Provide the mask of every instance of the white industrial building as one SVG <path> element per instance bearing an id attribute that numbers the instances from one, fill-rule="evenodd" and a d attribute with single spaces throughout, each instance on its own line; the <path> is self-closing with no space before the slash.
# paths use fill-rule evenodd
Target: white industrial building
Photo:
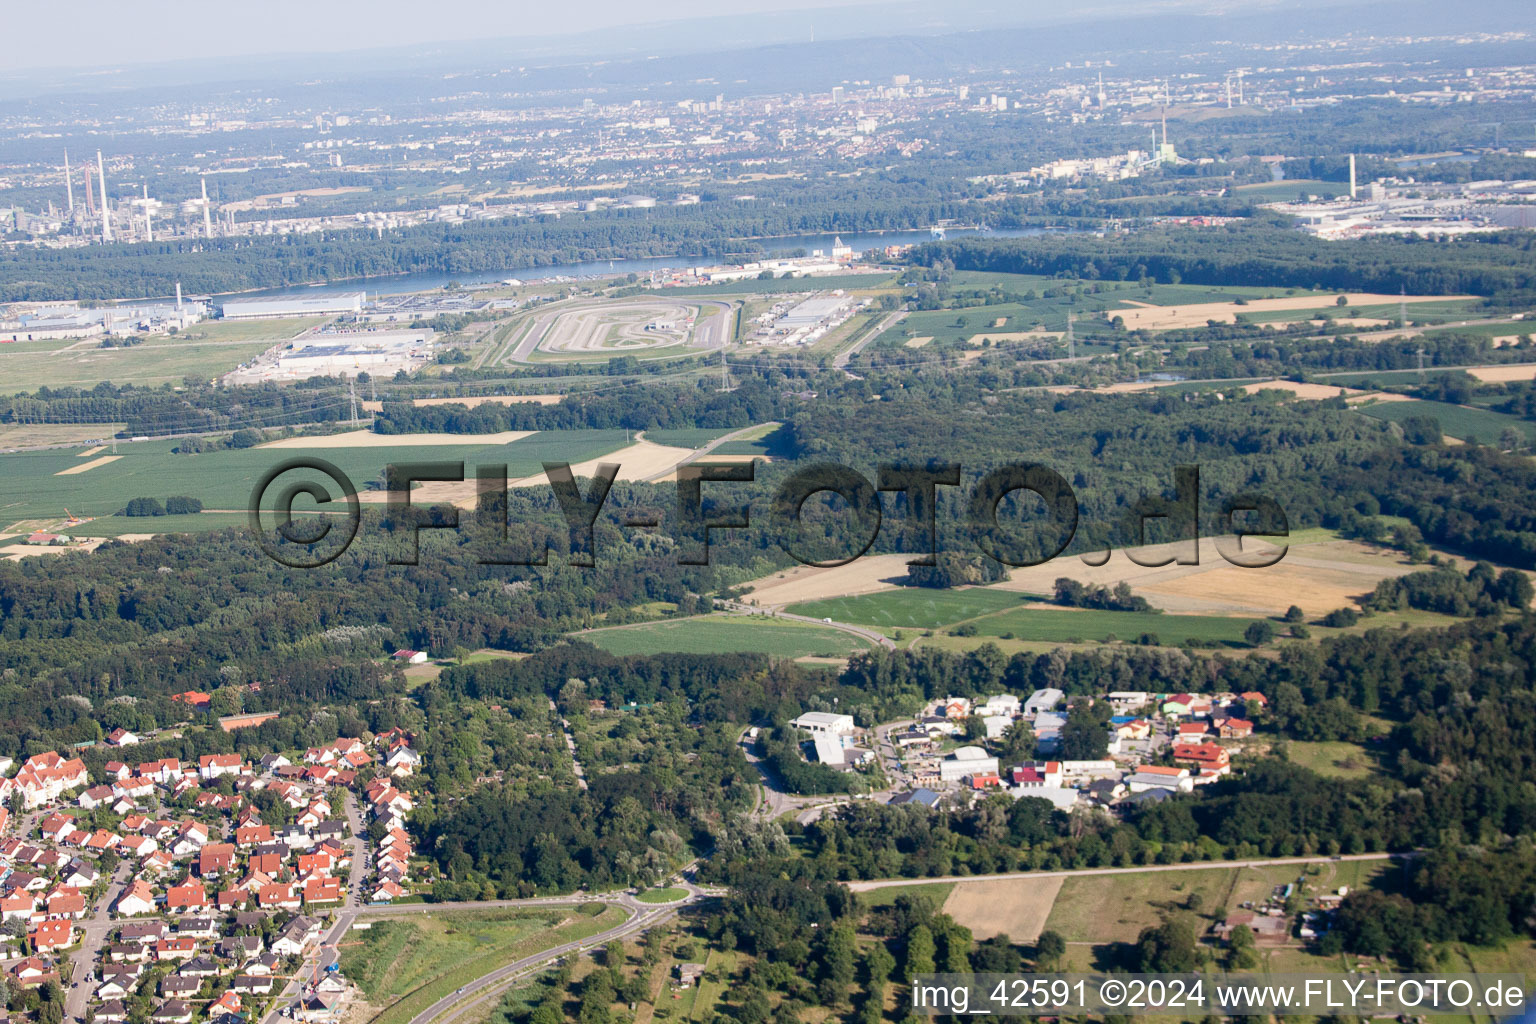
<path id="1" fill-rule="evenodd" d="M 1024 715 L 1029 716 L 1034 716 L 1044 712 L 1051 712 L 1063 702 L 1065 694 L 1060 689 L 1052 688 L 1044 688 L 1035 691 L 1024 703 Z"/>
<path id="2" fill-rule="evenodd" d="M 855 730 L 854 718 L 850 715 L 822 712 L 807 712 L 790 721 L 790 725 L 816 735 L 839 736 L 848 736 L 853 734 Z"/>
<path id="3" fill-rule="evenodd" d="M 365 302 L 365 292 L 355 292 L 307 297 L 295 297 L 231 300 L 223 304 L 223 318 L 227 320 L 265 319 L 361 313 Z"/>
<path id="4" fill-rule="evenodd" d="M 432 330 L 410 331 L 322 334 L 309 336 L 278 357 L 277 376 L 299 379 L 315 376 L 352 376 L 359 372 L 391 374 L 400 369 L 413 369 L 425 362 L 430 355 Z"/>
<path id="5" fill-rule="evenodd" d="M 1000 763 L 996 757 L 988 756 L 982 748 L 974 746 L 965 746 L 955 750 L 951 757 L 939 763 L 940 780 L 947 783 L 959 783 L 965 778 L 977 775 L 996 774 Z"/>

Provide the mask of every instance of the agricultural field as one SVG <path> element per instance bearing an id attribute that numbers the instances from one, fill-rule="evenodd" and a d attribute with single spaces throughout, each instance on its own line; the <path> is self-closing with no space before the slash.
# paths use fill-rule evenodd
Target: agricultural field
<path id="1" fill-rule="evenodd" d="M 1074 640 L 1103 642 L 1112 637 L 1122 640 L 1134 640 L 1144 634 L 1152 634 L 1163 645 L 1178 645 L 1190 640 L 1203 645 L 1247 646 L 1243 638 L 1244 631 L 1253 620 L 1202 615 L 1183 615 L 1105 611 L 1082 609 L 1062 610 L 1033 607 L 988 616 L 966 624 L 980 636 L 1031 641 L 1069 642 Z"/>
<path id="2" fill-rule="evenodd" d="M 368 931 L 351 933 L 360 938 L 360 945 L 341 948 L 340 962 L 344 974 L 359 986 L 370 1008 L 378 1011 L 373 1024 L 403 1024 L 437 1000 L 504 963 L 534 954 L 542 949 L 587 937 L 619 924 L 626 912 L 610 906 L 595 914 L 583 913 L 587 908 L 564 907 L 549 910 L 525 911 L 452 912 L 379 920 Z"/>
<path id="3" fill-rule="evenodd" d="M 943 910 L 958 923 L 969 928 L 978 940 L 1005 934 L 1016 943 L 1032 943 L 1037 939 L 1051 914 L 1064 880 L 1060 875 L 1033 879 L 1002 879 L 956 883 L 943 905 Z"/>
<path id="4" fill-rule="evenodd" d="M 0 426 L 0 451 L 17 448 L 79 444 L 96 439 L 110 438 L 127 427 L 125 423 L 101 423 L 51 424 L 17 424 Z"/>
<path id="5" fill-rule="evenodd" d="M 1536 438 L 1536 424 L 1506 414 L 1442 402 L 1415 399 L 1406 401 L 1379 402 L 1357 407 L 1362 414 L 1397 423 L 1412 417 L 1428 417 L 1437 419 L 1443 434 L 1463 440 L 1475 440 L 1487 444 L 1496 443 L 1504 430 L 1513 429 L 1524 435 L 1528 442 Z"/>
<path id="6" fill-rule="evenodd" d="M 1291 202 L 1303 195 L 1332 196 L 1348 195 L 1348 182 L 1333 182 L 1316 179 L 1283 179 L 1274 182 L 1240 185 L 1233 190 L 1237 197 L 1256 202 Z"/>
<path id="7" fill-rule="evenodd" d="M 697 428 L 689 429 L 655 429 L 645 431 L 645 439 L 660 445 L 696 449 L 704 447 L 714 440 L 733 431 L 727 429 Z"/>
<path id="8" fill-rule="evenodd" d="M 1070 943 L 1134 942 L 1143 928 L 1157 925 L 1169 910 L 1191 906 L 1191 896 L 1197 897 L 1196 903 L 1208 912 L 1228 906 L 1244 868 L 1214 866 L 1206 869 L 1065 877 L 1044 926 L 1062 935 Z M 1297 869 L 1286 869 L 1293 877 Z"/>
<path id="9" fill-rule="evenodd" d="M 782 658 L 826 656 L 839 658 L 870 649 L 869 642 L 855 635 L 819 625 L 757 616 L 710 615 L 682 619 L 605 628 L 574 634 L 579 638 L 615 655 L 645 655 L 668 652 L 703 654 L 754 652 Z"/>
<path id="10" fill-rule="evenodd" d="M 715 453 L 722 455 L 749 456 L 758 456 L 770 458 L 784 458 L 790 456 L 788 431 L 780 424 L 775 422 L 762 425 L 716 448 Z"/>
<path id="11" fill-rule="evenodd" d="M 905 587 L 898 590 L 795 604 L 786 610 L 794 614 L 871 626 L 884 629 L 895 628 L 935 629 L 965 620 L 1017 608 L 1033 599 L 1023 594 L 980 587 L 946 590 L 912 587 Z"/>
<path id="12" fill-rule="evenodd" d="M 543 460 L 580 463 L 624 448 L 624 430 L 551 431 L 525 436 L 509 443 L 489 444 L 473 435 L 455 436 L 453 444 L 417 444 L 407 435 L 392 436 L 384 446 L 329 445 L 325 437 L 309 438 L 300 446 L 215 451 L 196 455 L 175 454 L 176 440 L 118 443 L 118 459 L 82 472 L 69 472 L 94 459 L 82 459 L 76 449 L 0 454 L 0 475 L 7 483 L 0 495 L 0 528 L 20 520 L 61 517 L 64 507 L 82 517 L 109 517 L 132 498 L 183 495 L 199 498 L 207 510 L 244 512 L 256 481 L 270 468 L 292 457 L 310 455 L 332 462 L 360 489 L 380 479 L 386 464 L 411 461 L 465 461 L 467 476 L 476 464 L 507 463 L 510 478 L 541 476 Z M 161 532 L 160 516 L 124 520 L 134 528 L 127 532 Z M 89 524 L 72 530 L 82 536 L 97 535 Z"/>
<path id="13" fill-rule="evenodd" d="M 150 338 L 133 346 L 104 348 L 98 339 L 50 341 L 48 349 L 17 349 L 15 345 L 0 346 L 0 386 L 9 393 L 32 392 L 43 386 L 89 388 L 106 381 L 118 384 L 155 385 L 165 383 L 180 384 L 186 376 L 210 381 L 265 351 L 282 339 L 268 333 L 254 340 L 193 341 L 180 336 Z"/>

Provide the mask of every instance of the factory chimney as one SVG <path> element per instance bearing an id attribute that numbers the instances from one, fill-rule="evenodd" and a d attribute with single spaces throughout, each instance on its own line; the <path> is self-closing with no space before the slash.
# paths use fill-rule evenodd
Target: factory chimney
<path id="1" fill-rule="evenodd" d="M 111 226 L 111 212 L 107 194 L 104 172 L 104 163 L 100 150 L 98 150 L 98 163 L 99 183 L 102 201 L 102 238 L 103 244 L 110 244 L 113 240 Z"/>
<path id="2" fill-rule="evenodd" d="M 64 172 L 66 187 L 68 211 L 72 214 L 74 210 L 74 206 L 72 180 L 67 150 L 64 151 Z"/>
<path id="3" fill-rule="evenodd" d="M 95 207 L 92 178 L 89 173 L 89 166 L 88 163 L 84 176 L 86 191 L 86 197 L 87 211 L 90 216 L 94 217 L 95 213 Z"/>
<path id="4" fill-rule="evenodd" d="M 209 202 L 206 189 L 206 176 L 201 178 L 202 196 L 203 216 L 205 228 L 205 237 L 212 238 L 212 232 Z"/>
<path id="5" fill-rule="evenodd" d="M 175 286 L 176 306 L 178 312 L 181 311 L 183 305 L 181 284 L 178 279 Z"/>
<path id="6" fill-rule="evenodd" d="M 1356 172 L 1356 160 L 1355 156 L 1352 152 L 1349 156 L 1349 187 L 1351 200 L 1357 198 Z"/>
<path id="7" fill-rule="evenodd" d="M 146 241 L 153 242 L 153 236 L 151 218 L 150 203 L 147 191 L 147 181 L 143 185 L 144 216 Z"/>

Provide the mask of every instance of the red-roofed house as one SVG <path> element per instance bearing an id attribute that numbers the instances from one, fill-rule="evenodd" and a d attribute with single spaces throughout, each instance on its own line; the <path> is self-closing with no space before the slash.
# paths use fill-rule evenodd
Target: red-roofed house
<path id="1" fill-rule="evenodd" d="M 29 937 L 34 951 L 40 954 L 51 953 L 69 946 L 73 943 L 73 924 L 68 920 L 48 920 L 39 923 Z"/>
<path id="2" fill-rule="evenodd" d="M 171 911 L 198 910 L 206 908 L 208 901 L 206 893 L 201 883 L 188 878 L 185 882 L 167 889 L 166 908 Z"/>

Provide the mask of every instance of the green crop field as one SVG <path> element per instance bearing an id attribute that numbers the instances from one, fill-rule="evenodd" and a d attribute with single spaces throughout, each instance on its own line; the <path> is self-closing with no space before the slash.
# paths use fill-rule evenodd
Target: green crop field
<path id="1" fill-rule="evenodd" d="M 898 590 L 802 603 L 787 609 L 794 614 L 884 628 L 910 628 L 933 629 L 961 621 L 1016 608 L 1033 599 L 1021 593 L 976 587 L 958 590 L 907 587 Z"/>
<path id="2" fill-rule="evenodd" d="M 668 429 L 646 430 L 645 439 L 656 444 L 696 449 L 704 447 L 710 442 L 733 431 L 726 429 L 699 428 L 687 428 L 683 429 Z"/>
<path id="3" fill-rule="evenodd" d="M 1145 633 L 1154 634 L 1163 645 L 1178 645 L 1187 640 L 1213 644 L 1246 645 L 1242 635 L 1253 619 L 1090 610 L 1060 610 L 1032 607 L 990 615 L 971 623 L 980 636 L 1059 642 L 1074 640 L 1102 641 L 1112 635 L 1120 640 L 1133 640 Z"/>
<path id="4" fill-rule="evenodd" d="M 1412 417 L 1431 417 L 1438 421 L 1442 432 L 1447 435 L 1465 440 L 1474 438 L 1483 443 L 1495 443 L 1504 429 L 1512 428 L 1520 432 L 1529 440 L 1536 437 L 1536 424 L 1505 414 L 1446 403 L 1416 399 L 1407 401 L 1379 402 L 1357 407 L 1363 414 L 1396 423 Z"/>
<path id="5" fill-rule="evenodd" d="M 1480 337 L 1521 337 L 1536 334 L 1536 325 L 1527 320 L 1519 321 L 1461 326 L 1449 325 L 1425 331 L 1425 336 L 1456 335 L 1464 335 Z M 1410 309 L 1410 318 L 1414 318 L 1414 310 Z"/>
<path id="6" fill-rule="evenodd" d="M 790 443 L 790 431 L 780 424 L 771 423 L 763 425 L 732 441 L 726 442 L 715 449 L 715 453 L 722 455 L 755 455 L 769 457 L 785 458 L 791 456 Z"/>
<path id="7" fill-rule="evenodd" d="M 0 526 L 24 519 L 61 517 L 63 508 L 83 517 L 110 516 L 134 497 L 192 496 L 201 500 L 207 510 L 246 510 L 252 489 L 264 472 L 284 461 L 298 456 L 314 456 L 335 464 L 360 490 L 381 477 L 386 464 L 419 461 L 464 461 L 466 477 L 472 479 L 476 464 L 506 463 L 510 478 L 542 474 L 542 461 L 579 462 L 604 455 L 625 446 L 623 429 L 543 431 L 509 444 L 487 445 L 466 434 L 464 445 L 412 445 L 408 435 L 400 435 L 388 446 L 326 448 L 322 438 L 311 448 L 255 448 L 186 455 L 172 453 L 178 442 L 169 440 L 118 444 L 118 459 L 77 474 L 60 476 L 58 472 L 95 461 L 109 452 L 81 459 L 76 449 L 0 454 Z M 156 516 L 124 520 L 131 525 L 117 532 L 160 532 L 162 525 Z M 82 536 L 94 535 L 82 527 Z"/>
<path id="8" fill-rule="evenodd" d="M 1234 190 L 1236 197 L 1258 202 L 1284 202 L 1293 201 L 1305 194 L 1324 196 L 1339 196 L 1348 194 L 1348 182 L 1331 182 L 1318 179 L 1287 179 L 1273 182 L 1237 186 Z"/>
<path id="9" fill-rule="evenodd" d="M 820 655 L 840 657 L 870 649 L 871 645 L 861 638 L 829 627 L 757 616 L 713 615 L 608 628 L 577 634 L 578 638 L 616 655 L 641 655 L 668 652 L 703 654 L 754 652 L 782 658 L 795 658 Z"/>
<path id="10" fill-rule="evenodd" d="M 280 339 L 269 336 L 264 340 L 202 342 L 160 337 L 129 347 L 102 348 L 97 340 L 52 342 L 47 350 L 16 351 L 12 345 L 0 349 L 0 385 L 6 393 L 31 392 L 42 386 L 91 388 L 102 382 L 145 385 L 180 383 L 186 376 L 208 381 L 265 351 Z"/>

